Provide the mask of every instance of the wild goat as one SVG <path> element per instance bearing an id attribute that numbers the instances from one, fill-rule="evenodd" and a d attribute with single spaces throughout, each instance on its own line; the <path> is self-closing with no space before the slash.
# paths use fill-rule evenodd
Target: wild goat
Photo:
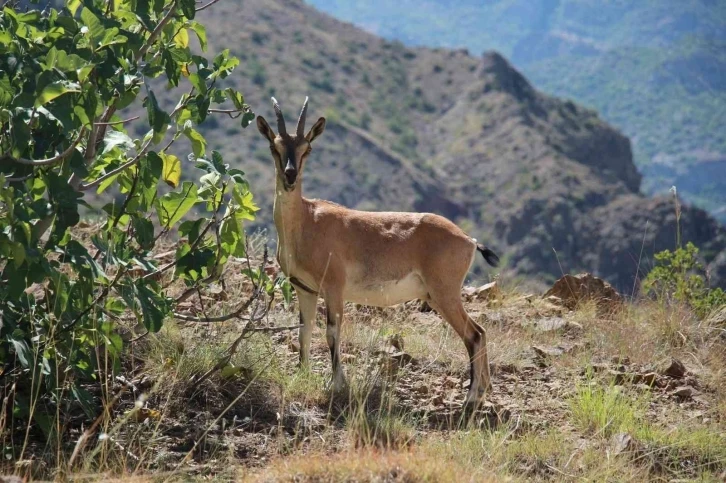
<path id="1" fill-rule="evenodd" d="M 425 300 L 450 324 L 463 340 L 470 358 L 470 387 L 465 403 L 480 402 L 490 385 L 490 380 L 485 331 L 466 313 L 461 300 L 461 287 L 478 249 L 490 265 L 497 266 L 499 259 L 493 251 L 479 244 L 446 218 L 431 213 L 374 212 L 356 211 L 325 200 L 307 199 L 302 196 L 302 174 L 312 149 L 311 143 L 324 132 L 326 121 L 322 116 L 305 135 L 305 123 L 308 101 L 306 97 L 293 135 L 287 132 L 282 112 L 276 100 L 272 98 L 278 129 L 277 135 L 262 116 L 257 116 L 257 127 L 269 142 L 276 173 L 276 186 L 273 214 L 278 236 L 277 259 L 283 272 L 289 277 L 298 298 L 302 328 L 299 333 L 301 365 L 309 363 L 311 332 L 314 324 L 318 296 L 325 300 L 327 316 L 326 338 L 331 354 L 333 370 L 332 389 L 338 390 L 345 386 L 345 375 L 340 363 L 339 336 L 346 301 L 364 305 L 389 306 L 416 299 Z"/>

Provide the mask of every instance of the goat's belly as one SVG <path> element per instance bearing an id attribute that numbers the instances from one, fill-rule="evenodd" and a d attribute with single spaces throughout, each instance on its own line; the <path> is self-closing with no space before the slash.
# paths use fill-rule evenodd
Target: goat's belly
<path id="1" fill-rule="evenodd" d="M 427 295 L 425 287 L 420 277 L 414 272 L 399 280 L 375 282 L 362 281 L 355 283 L 347 283 L 344 295 L 345 300 L 351 302 L 359 304 L 383 307 L 394 305 L 415 299 L 424 299 Z"/>

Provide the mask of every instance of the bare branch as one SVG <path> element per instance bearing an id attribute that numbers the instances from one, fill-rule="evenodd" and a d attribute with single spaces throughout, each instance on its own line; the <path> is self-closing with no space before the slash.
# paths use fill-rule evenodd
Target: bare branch
<path id="1" fill-rule="evenodd" d="M 72 154 L 76 147 L 82 139 L 85 133 L 85 128 L 81 128 L 78 136 L 67 149 L 54 157 L 40 160 L 34 160 L 22 158 L 13 158 L 7 152 L 0 156 L 0 160 L 4 161 L 7 160 L 13 161 L 20 164 L 35 166 L 44 166 L 54 164 L 62 161 Z"/>
<path id="2" fill-rule="evenodd" d="M 235 119 L 241 116 L 244 112 L 244 110 L 240 109 L 208 109 L 209 114 L 210 113 L 220 113 L 227 114 L 230 118 Z"/>
<path id="3" fill-rule="evenodd" d="M 98 126 L 102 126 L 114 125 L 123 124 L 136 120 L 140 118 L 140 116 L 136 116 L 131 118 L 123 120 L 108 122 L 104 122 L 100 121 L 98 122 L 94 122 L 94 125 Z"/>
<path id="4" fill-rule="evenodd" d="M 258 297 L 254 294 L 250 299 L 245 302 L 240 308 L 229 314 L 222 316 L 201 318 L 189 316 L 175 312 L 173 316 L 178 319 L 190 322 L 194 322 L 211 323 L 222 322 L 234 319 L 248 320 L 250 318 L 241 316 L 244 311 L 248 309 L 251 304 Z"/>
<path id="5" fill-rule="evenodd" d="M 211 1 L 204 5 L 196 9 L 197 13 L 199 11 L 201 11 L 213 5 L 219 1 L 220 0 L 211 0 Z"/>
<path id="6" fill-rule="evenodd" d="M 31 178 L 35 175 L 35 173 L 31 173 L 29 174 L 24 176 L 16 177 L 9 177 L 5 178 L 6 183 L 7 182 L 20 182 L 25 181 Z"/>
<path id="7" fill-rule="evenodd" d="M 271 333 L 280 332 L 291 330 L 299 329 L 303 327 L 303 325 L 296 325 L 292 326 L 283 326 L 261 327 L 255 327 L 247 329 L 248 331 L 261 332 L 267 332 Z"/>

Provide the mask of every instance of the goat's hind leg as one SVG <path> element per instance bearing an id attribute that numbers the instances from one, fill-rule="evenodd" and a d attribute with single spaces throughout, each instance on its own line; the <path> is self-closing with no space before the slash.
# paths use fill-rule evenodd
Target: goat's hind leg
<path id="1" fill-rule="evenodd" d="M 331 354 L 332 370 L 332 388 L 334 392 L 339 392 L 347 387 L 344 371 L 340 359 L 340 335 L 343 318 L 344 303 L 341 297 L 334 295 L 326 295 L 325 301 L 327 318 L 326 337 Z"/>
<path id="2" fill-rule="evenodd" d="M 464 404 L 477 404 L 482 402 L 487 391 L 491 387 L 486 335 L 485 330 L 470 317 L 464 308 L 457 291 L 456 295 L 432 297 L 431 305 L 452 327 L 463 340 L 470 359 L 470 387 Z"/>

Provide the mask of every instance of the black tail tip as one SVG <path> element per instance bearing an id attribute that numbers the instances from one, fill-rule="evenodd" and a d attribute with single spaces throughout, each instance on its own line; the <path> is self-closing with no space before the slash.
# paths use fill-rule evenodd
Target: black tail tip
<path id="1" fill-rule="evenodd" d="M 487 263 L 493 267 L 498 267 L 500 261 L 498 256 L 490 249 L 485 246 L 478 244 L 477 248 L 482 254 Z"/>

